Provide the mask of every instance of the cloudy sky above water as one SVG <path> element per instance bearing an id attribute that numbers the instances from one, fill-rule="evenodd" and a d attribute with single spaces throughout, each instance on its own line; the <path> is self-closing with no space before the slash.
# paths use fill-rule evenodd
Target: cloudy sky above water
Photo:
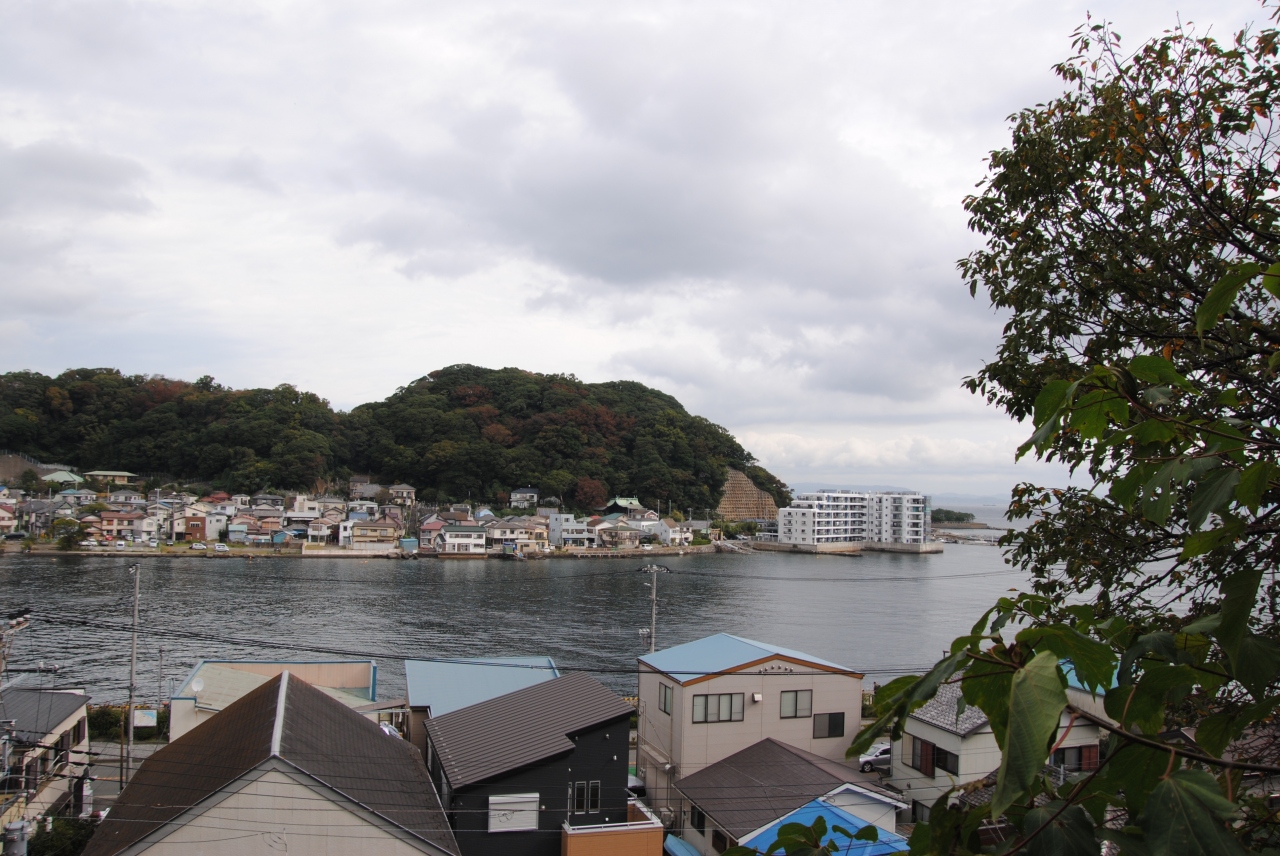
<path id="1" fill-rule="evenodd" d="M 1225 35 L 1263 13 L 1247 0 L 1067 2 L 525 3 L 364 0 L 360 3 L 6 0 L 0 21 L 0 370 L 102 366 L 251 387 L 293 382 L 344 408 L 383 397 L 434 368 L 461 362 L 575 374 L 585 380 L 636 379 L 661 388 L 735 433 L 768 467 L 790 482 L 898 484 L 935 492 L 1002 495 L 1017 481 L 1064 482 L 1057 468 L 1013 461 L 1014 448 L 1028 433 L 958 387 L 994 351 L 1002 320 L 961 286 L 954 261 L 975 246 L 959 202 L 982 176 L 984 154 L 1007 141 L 1006 115 L 1061 91 L 1050 66 L 1070 54 L 1070 34 L 1091 9 L 1135 44 L 1183 18 Z"/>

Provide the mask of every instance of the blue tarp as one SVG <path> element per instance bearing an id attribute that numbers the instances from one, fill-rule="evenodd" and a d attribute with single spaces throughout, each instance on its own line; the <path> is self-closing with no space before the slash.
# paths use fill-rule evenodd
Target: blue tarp
<path id="1" fill-rule="evenodd" d="M 833 826 L 838 825 L 855 834 L 870 823 L 820 799 L 816 799 L 778 820 L 749 838 L 739 841 L 741 845 L 765 851 L 776 841 L 779 829 L 785 824 L 797 822 L 810 827 L 819 815 L 824 816 L 828 830 L 828 835 L 823 844 L 835 840 L 837 853 L 853 856 L 884 856 L 909 850 L 906 838 L 883 830 L 878 830 L 879 841 L 874 842 L 853 840 L 831 832 Z"/>

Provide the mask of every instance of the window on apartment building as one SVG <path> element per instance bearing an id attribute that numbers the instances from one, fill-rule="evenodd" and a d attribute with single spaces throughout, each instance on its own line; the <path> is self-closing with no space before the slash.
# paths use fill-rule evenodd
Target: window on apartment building
<path id="1" fill-rule="evenodd" d="M 690 826 L 701 835 L 705 836 L 706 817 L 702 810 L 697 805 L 692 805 L 690 809 Z"/>
<path id="2" fill-rule="evenodd" d="M 489 796 L 489 832 L 538 830 L 539 794 L 535 793 Z"/>
<path id="3" fill-rule="evenodd" d="M 587 810 L 587 782 L 577 782 L 570 785 L 571 799 L 574 813 L 585 813 Z"/>
<path id="4" fill-rule="evenodd" d="M 744 716 L 744 694 L 740 693 L 725 694 L 694 695 L 693 700 L 693 715 L 692 722 L 697 723 L 710 723 L 719 722 L 742 721 Z"/>
<path id="5" fill-rule="evenodd" d="M 590 781 L 588 788 L 588 812 L 599 812 L 601 809 L 601 785 L 600 781 Z"/>
<path id="6" fill-rule="evenodd" d="M 670 715 L 672 710 L 673 690 L 671 686 L 659 683 L 659 708 L 661 712 Z"/>
<path id="7" fill-rule="evenodd" d="M 845 716 L 843 712 L 815 714 L 813 718 L 813 735 L 814 739 L 821 738 L 844 737 Z"/>
<path id="8" fill-rule="evenodd" d="M 812 690 L 794 690 L 792 691 L 782 691 L 781 696 L 780 718 L 806 718 L 812 715 Z"/>

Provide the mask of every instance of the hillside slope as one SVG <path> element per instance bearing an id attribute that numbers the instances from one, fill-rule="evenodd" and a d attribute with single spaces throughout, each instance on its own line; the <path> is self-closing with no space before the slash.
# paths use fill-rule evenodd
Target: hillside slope
<path id="1" fill-rule="evenodd" d="M 75 369 L 53 378 L 27 371 L 0 375 L 0 446 L 42 459 L 63 461 L 84 469 L 105 468 L 205 481 L 231 490 L 310 489 L 355 473 L 369 473 L 381 481 L 413 483 L 424 499 L 502 500 L 511 489 L 531 485 L 587 509 L 613 494 L 638 495 L 646 504 L 698 510 L 716 507 L 729 466 L 741 470 L 782 505 L 787 499 L 785 486 L 757 464 L 727 431 L 703 418 L 689 414 L 675 398 L 633 381 L 584 384 L 571 376 L 542 375 L 513 368 L 494 370 L 461 364 L 430 373 L 380 402 L 361 405 L 349 413 L 335 412 L 321 397 L 284 385 L 271 389 L 231 390 L 206 377 L 193 383 L 157 377 L 126 376 L 113 369 Z"/>

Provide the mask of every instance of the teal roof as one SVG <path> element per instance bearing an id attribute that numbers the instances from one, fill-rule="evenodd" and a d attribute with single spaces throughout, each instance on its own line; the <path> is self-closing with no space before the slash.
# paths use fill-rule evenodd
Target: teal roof
<path id="1" fill-rule="evenodd" d="M 762 851 L 767 849 L 776 841 L 780 828 L 786 823 L 800 823 L 810 827 L 819 815 L 825 819 L 828 832 L 822 843 L 836 842 L 835 852 L 855 856 L 884 856 L 909 850 L 906 838 L 883 829 L 878 829 L 878 841 L 874 842 L 849 839 L 832 833 L 832 827 L 837 824 L 855 834 L 863 828 L 872 825 L 866 821 L 821 799 L 817 798 L 739 842 L 742 846 L 755 848 Z"/>
<path id="2" fill-rule="evenodd" d="M 728 671 L 773 656 L 781 656 L 844 672 L 855 672 L 847 667 L 801 652 L 770 644 L 722 633 L 639 657 L 639 661 L 684 683 L 694 679 Z"/>
<path id="3" fill-rule="evenodd" d="M 408 701 L 411 708 L 429 707 L 433 718 L 559 677 L 554 661 L 548 657 L 492 657 L 475 659 L 405 660 L 405 667 Z"/>

